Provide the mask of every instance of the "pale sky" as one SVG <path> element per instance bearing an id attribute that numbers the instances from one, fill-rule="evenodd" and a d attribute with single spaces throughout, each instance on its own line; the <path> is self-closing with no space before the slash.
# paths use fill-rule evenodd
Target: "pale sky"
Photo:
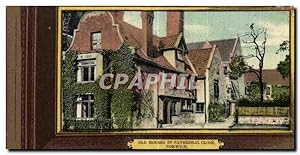
<path id="1" fill-rule="evenodd" d="M 285 40 L 289 40 L 289 11 L 217 11 L 203 11 L 199 12 L 193 11 L 184 11 L 184 36 L 187 43 L 232 38 L 239 36 L 244 36 L 242 35 L 249 31 L 249 27 L 251 23 L 255 23 L 255 27 L 260 28 L 267 28 L 267 32 L 266 55 L 264 63 L 265 64 L 264 69 L 272 69 L 276 68 L 279 61 L 284 60 L 285 56 L 288 52 L 280 54 L 274 54 L 278 48 L 280 43 Z M 166 35 L 166 11 L 160 11 L 155 13 L 154 22 L 154 33 L 161 37 Z M 141 28 L 140 11 L 129 11 L 125 13 L 124 20 L 133 25 L 137 27 Z M 243 54 L 247 55 L 254 50 L 247 48 L 242 48 Z M 248 63 L 256 68 L 258 63 L 254 60 L 249 60 Z M 242 47 L 246 47 L 245 46 L 242 42 Z"/>

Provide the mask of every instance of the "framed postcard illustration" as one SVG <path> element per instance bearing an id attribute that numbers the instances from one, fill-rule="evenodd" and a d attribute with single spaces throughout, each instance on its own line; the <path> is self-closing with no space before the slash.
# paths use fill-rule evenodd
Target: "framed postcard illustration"
<path id="1" fill-rule="evenodd" d="M 7 7 L 7 94 L 7 149 L 110 149 L 149 150 L 178 150 L 275 149 L 295 150 L 295 95 L 295 9 L 291 7 L 103 7 L 99 6 L 81 7 L 63 6 L 65 7 Z"/>

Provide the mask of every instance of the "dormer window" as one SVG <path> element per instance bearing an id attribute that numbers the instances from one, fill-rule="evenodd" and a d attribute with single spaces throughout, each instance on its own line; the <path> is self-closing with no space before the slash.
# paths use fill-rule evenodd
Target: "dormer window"
<path id="1" fill-rule="evenodd" d="M 101 47 L 101 32 L 95 32 L 91 33 L 91 44 L 92 50 L 96 49 L 100 49 Z"/>
<path id="2" fill-rule="evenodd" d="M 183 60 L 184 54 L 184 52 L 180 50 L 177 50 L 177 59 L 182 60 Z"/>

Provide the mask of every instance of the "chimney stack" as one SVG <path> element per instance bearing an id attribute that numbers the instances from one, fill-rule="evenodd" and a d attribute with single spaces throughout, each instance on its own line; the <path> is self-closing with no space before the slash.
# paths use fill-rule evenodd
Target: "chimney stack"
<path id="1" fill-rule="evenodd" d="M 125 11 L 113 11 L 111 12 L 114 17 L 116 23 L 122 23 L 123 22 L 124 12 Z"/>
<path id="2" fill-rule="evenodd" d="M 154 15 L 153 11 L 143 11 L 141 12 L 142 26 L 142 38 L 141 43 L 142 49 L 148 56 L 153 57 L 153 53 L 152 49 L 153 43 L 153 23 Z"/>
<path id="3" fill-rule="evenodd" d="M 168 11 L 167 14 L 167 36 L 177 35 L 178 34 L 182 32 L 183 32 L 184 20 L 184 15 L 183 11 Z"/>

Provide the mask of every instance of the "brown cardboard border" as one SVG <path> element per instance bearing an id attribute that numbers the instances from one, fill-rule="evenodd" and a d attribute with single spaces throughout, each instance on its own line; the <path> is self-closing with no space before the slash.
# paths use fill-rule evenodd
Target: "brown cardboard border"
<path id="1" fill-rule="evenodd" d="M 93 135 L 81 134 L 76 136 L 66 135 L 55 135 L 56 128 L 55 124 L 56 114 L 56 72 L 57 26 L 57 7 L 7 7 L 7 17 L 16 17 L 18 22 L 7 21 L 7 24 L 16 25 L 21 35 L 13 35 L 15 31 L 8 28 L 7 39 L 7 92 L 8 96 L 7 105 L 7 149 L 107 149 L 128 149 L 127 144 L 128 141 L 139 138 L 144 138 L 187 139 L 219 139 L 225 143 L 224 149 L 282 149 L 295 150 L 295 132 L 281 133 L 264 133 L 244 134 L 240 133 L 232 134 L 210 133 L 171 133 L 159 134 L 151 133 L 145 134 L 141 133 L 133 134 L 104 135 L 98 134 Z M 19 78 L 22 82 L 13 81 L 9 81 L 14 78 Z M 10 10 L 15 10 L 20 13 L 15 14 Z M 14 106 L 20 107 L 19 111 L 15 110 Z M 258 10 L 264 7 L 258 7 L 252 10 Z M 21 140 L 15 140 L 11 137 L 17 137 Z M 22 44 L 11 45 L 12 42 Z M 15 66 L 15 70 L 10 68 L 10 66 Z M 291 6 L 286 8 L 293 10 Z M 16 119 L 15 123 L 10 119 Z M 225 7 L 218 7 L 220 10 Z M 20 126 L 13 126 L 20 123 Z M 275 7 L 265 7 L 269 9 Z M 17 49 L 15 54 L 12 52 Z M 112 7 L 117 9 L 119 7 Z"/>

